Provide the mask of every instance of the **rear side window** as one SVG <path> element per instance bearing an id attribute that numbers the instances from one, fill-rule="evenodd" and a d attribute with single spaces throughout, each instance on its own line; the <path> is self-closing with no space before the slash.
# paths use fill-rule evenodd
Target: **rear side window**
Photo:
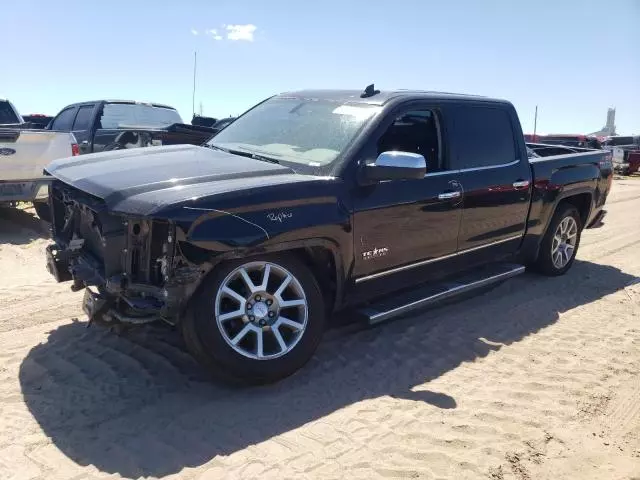
<path id="1" fill-rule="evenodd" d="M 52 124 L 52 130 L 67 131 L 71 131 L 72 126 L 75 115 L 75 108 L 69 108 L 62 111 L 54 120 Z"/>
<path id="2" fill-rule="evenodd" d="M 16 124 L 21 123 L 20 120 L 13 109 L 10 103 L 6 101 L 0 101 L 0 125 L 5 124 Z"/>
<path id="3" fill-rule="evenodd" d="M 182 119 L 176 110 L 168 108 L 160 107 L 144 104 L 110 103 L 106 103 L 103 108 L 99 123 L 99 128 L 104 129 L 122 129 L 139 127 L 140 128 L 164 128 L 176 123 L 182 123 Z"/>
<path id="4" fill-rule="evenodd" d="M 78 113 L 75 119 L 73 126 L 73 131 L 78 131 L 89 130 L 92 118 L 92 114 L 94 106 L 90 105 L 88 106 L 83 106 L 79 108 Z"/>
<path id="5" fill-rule="evenodd" d="M 471 168 L 497 166 L 512 162 L 517 159 L 511 119 L 507 111 L 499 108 L 479 106 L 457 107 L 455 115 L 455 134 L 457 153 L 456 168 Z"/>

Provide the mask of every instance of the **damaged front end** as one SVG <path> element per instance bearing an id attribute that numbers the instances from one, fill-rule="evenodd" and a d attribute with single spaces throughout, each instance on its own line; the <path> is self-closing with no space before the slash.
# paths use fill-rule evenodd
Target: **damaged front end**
<path id="1" fill-rule="evenodd" d="M 110 213 L 103 201 L 60 182 L 54 182 L 50 190 L 50 200 L 52 207 L 52 232 L 54 243 L 47 247 L 47 269 L 59 282 L 72 281 L 72 291 L 86 289 L 82 307 L 90 321 L 111 324 L 142 324 L 160 320 L 173 324 L 177 323 L 184 308 L 208 268 L 206 263 L 197 265 L 189 262 L 182 254 L 179 244 L 176 240 L 177 228 L 173 222 Z"/>

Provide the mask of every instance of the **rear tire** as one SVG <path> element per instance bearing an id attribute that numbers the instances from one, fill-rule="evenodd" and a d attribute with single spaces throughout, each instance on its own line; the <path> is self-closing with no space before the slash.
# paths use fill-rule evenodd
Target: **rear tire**
<path id="1" fill-rule="evenodd" d="M 557 276 L 562 275 L 570 269 L 576 257 L 583 227 L 580 215 L 576 207 L 567 203 L 559 205 L 554 214 L 541 243 L 538 258 L 532 266 L 536 271 L 548 276 Z"/>
<path id="2" fill-rule="evenodd" d="M 266 384 L 285 378 L 301 368 L 312 356 L 321 340 L 325 322 L 325 309 L 322 293 L 311 271 L 292 255 L 266 255 L 227 262 L 215 269 L 203 283 L 194 297 L 181 324 L 182 333 L 188 350 L 216 379 L 238 384 Z"/>

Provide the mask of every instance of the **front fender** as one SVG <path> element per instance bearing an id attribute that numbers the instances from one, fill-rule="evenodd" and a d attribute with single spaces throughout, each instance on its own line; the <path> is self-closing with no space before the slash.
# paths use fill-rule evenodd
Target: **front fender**
<path id="1" fill-rule="evenodd" d="M 227 260 L 252 256 L 262 253 L 272 253 L 290 250 L 318 247 L 330 251 L 334 261 L 338 294 L 336 300 L 340 299 L 343 285 L 349 269 L 349 259 L 353 259 L 353 249 L 351 217 L 347 209 L 339 203 L 336 197 L 319 198 L 291 201 L 237 208 L 229 211 L 210 208 L 190 208 L 192 214 L 197 210 L 203 212 L 191 224 L 188 229 L 178 233 L 178 242 L 196 247 L 193 256 L 188 260 L 198 263 L 205 261 L 213 266 Z"/>

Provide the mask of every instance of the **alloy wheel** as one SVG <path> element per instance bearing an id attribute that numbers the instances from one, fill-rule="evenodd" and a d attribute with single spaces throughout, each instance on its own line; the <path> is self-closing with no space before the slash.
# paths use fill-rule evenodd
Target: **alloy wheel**
<path id="1" fill-rule="evenodd" d="M 567 216 L 559 224 L 554 234 L 552 241 L 552 259 L 554 266 L 558 269 L 564 268 L 570 261 L 574 254 L 577 241 L 578 227 L 576 220 L 571 216 Z"/>
<path id="2" fill-rule="evenodd" d="M 307 326 L 308 320 L 308 304 L 305 293 L 300 282 L 293 274 L 283 267 L 271 262 L 250 262 L 236 268 L 228 274 L 219 287 L 215 300 L 215 317 L 218 328 L 228 345 L 236 352 L 246 357 L 257 360 L 270 360 L 287 354 L 294 348 L 301 338 Z"/>

